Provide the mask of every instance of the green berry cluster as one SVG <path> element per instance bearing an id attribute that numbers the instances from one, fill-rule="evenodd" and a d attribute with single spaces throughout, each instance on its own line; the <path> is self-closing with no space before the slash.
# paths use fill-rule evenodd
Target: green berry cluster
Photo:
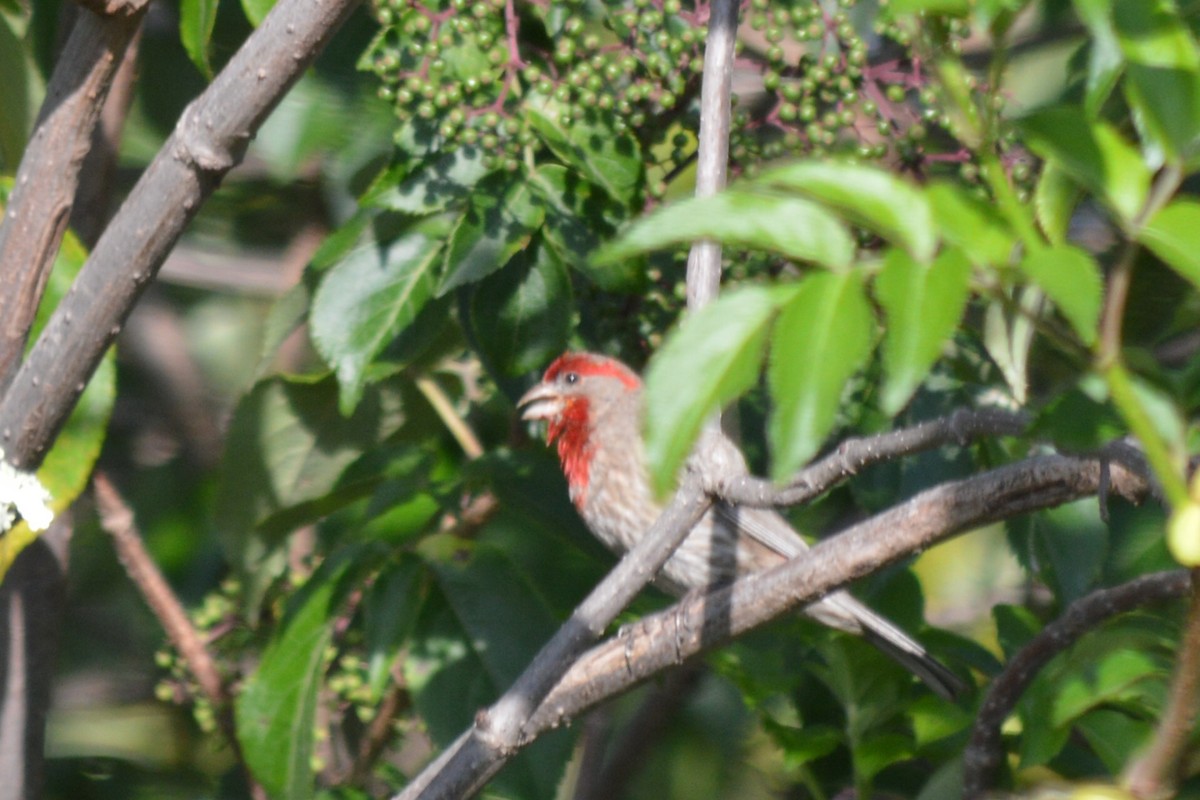
<path id="1" fill-rule="evenodd" d="M 647 192 L 660 199 L 693 157 L 708 5 L 680 0 L 629 0 L 600 4 L 577 0 L 378 0 L 374 10 L 382 28 L 363 61 L 381 79 L 380 94 L 394 104 L 403 138 L 419 128 L 432 138 L 435 150 L 477 144 L 493 165 L 515 170 L 538 140 L 524 111 L 534 107 L 564 128 L 598 113 L 609 114 L 614 133 L 633 132 L 649 154 Z M 738 43 L 737 75 L 761 80 L 761 89 L 740 90 L 731 133 L 731 160 L 736 171 L 784 156 L 853 152 L 859 157 L 919 162 L 930 147 L 956 148 L 918 60 L 912 57 L 911 34 L 874 6 L 857 8 L 857 0 L 743 0 L 743 34 Z M 947 20 L 940 46 L 955 48 L 966 31 L 962 22 Z"/>
<path id="2" fill-rule="evenodd" d="M 612 114 L 614 131 L 640 130 L 651 117 L 684 108 L 698 89 L 703 28 L 679 0 L 632 0 L 625 4 L 600 5 L 568 0 L 536 5 L 512 0 L 379 0 L 374 9 L 382 28 L 362 61 L 381 80 L 380 96 L 393 103 L 402 128 L 419 127 L 435 137 L 438 150 L 473 144 L 497 164 L 515 169 L 524 149 L 536 141 L 523 109 L 531 104 L 552 115 L 559 126 L 569 127 L 573 120 L 598 111 Z"/>
<path id="3" fill-rule="evenodd" d="M 208 643 L 208 647 L 218 664 L 228 663 L 222 654 L 228 654 L 231 660 L 244 651 L 248 644 L 249 633 L 242 627 L 233 622 L 239 618 L 241 588 L 237 581 L 230 579 L 222 583 L 217 589 L 206 596 L 199 607 L 190 614 L 193 627 Z M 159 701 L 180 705 L 191 703 L 194 719 L 201 730 L 207 733 L 215 731 L 217 724 L 217 711 L 196 682 L 186 662 L 173 647 L 165 646 L 156 653 L 156 665 L 166 673 L 155 688 L 155 696 Z"/>

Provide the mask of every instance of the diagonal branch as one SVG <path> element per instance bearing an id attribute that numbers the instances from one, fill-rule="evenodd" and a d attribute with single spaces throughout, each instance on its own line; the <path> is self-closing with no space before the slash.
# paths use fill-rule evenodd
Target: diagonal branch
<path id="1" fill-rule="evenodd" d="M 701 595 L 690 595 L 672 607 L 626 627 L 615 637 L 583 655 L 544 701 L 526 727 L 522 746 L 547 730 L 564 724 L 597 704 L 686 659 L 716 647 L 796 607 L 807 604 L 852 581 L 955 534 L 1032 511 L 1053 507 L 1097 493 L 1101 483 L 1101 459 L 1053 455 L 1036 457 L 933 488 L 813 546 L 807 553 L 769 571 L 742 578 L 725 588 Z M 1146 478 L 1115 465 L 1110 472 L 1111 490 L 1134 501 L 1149 496 Z"/>
<path id="2" fill-rule="evenodd" d="M 7 387 L 14 374 L 70 216 L 82 164 L 91 147 L 92 137 L 114 75 L 132 38 L 139 29 L 148 0 L 126 1 L 123 14 L 103 16 L 81 9 L 47 87 L 46 97 L 20 164 L 0 229 L 0 326 L 0 393 Z"/>
<path id="3" fill-rule="evenodd" d="M 870 437 L 857 437 L 846 439 L 831 453 L 803 469 L 782 487 L 768 480 L 748 475 L 735 476 L 718 481 L 714 492 L 727 502 L 754 507 L 785 506 L 799 505 L 817 497 L 871 465 L 952 444 L 965 444 L 973 440 L 989 436 L 1018 435 L 1026 429 L 1029 420 L 1026 414 L 995 409 L 966 410 L 962 409 L 948 416 Z"/>
<path id="4" fill-rule="evenodd" d="M 0 445 L 13 463 L 29 469 L 37 466 L 68 416 L 97 364 L 132 308 L 199 207 L 218 186 L 225 173 L 241 160 L 246 146 L 264 119 L 316 56 L 354 6 L 357 0 L 280 0 L 207 89 L 186 109 L 174 131 L 142 176 L 98 242 L 69 293 L 57 309 L 14 379 L 0 406 Z"/>
<path id="5" fill-rule="evenodd" d="M 477 714 L 474 725 L 422 771 L 396 798 L 400 800 L 443 798 L 456 800 L 473 795 L 520 749 L 527 737 L 525 729 L 531 715 L 585 647 L 595 641 L 659 569 L 712 503 L 700 489 L 701 478 L 694 473 L 688 473 L 674 498 L 648 532 L 586 598 L 528 666 L 511 688 L 491 706 Z"/>

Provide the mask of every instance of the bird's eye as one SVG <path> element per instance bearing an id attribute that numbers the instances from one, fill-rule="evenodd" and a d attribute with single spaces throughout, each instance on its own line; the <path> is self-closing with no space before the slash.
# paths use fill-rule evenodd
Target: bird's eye
<path id="1" fill-rule="evenodd" d="M 563 379 L 568 385 L 572 385 L 577 383 L 580 378 L 579 374 L 575 372 L 569 372 L 564 374 Z"/>

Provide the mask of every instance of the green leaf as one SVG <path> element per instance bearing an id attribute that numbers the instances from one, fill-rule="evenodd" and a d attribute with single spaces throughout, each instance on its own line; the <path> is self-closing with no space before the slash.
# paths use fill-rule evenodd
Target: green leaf
<path id="1" fill-rule="evenodd" d="M 1200 288 L 1200 202 L 1186 199 L 1178 199 L 1165 206 L 1143 227 L 1138 236 L 1138 240 L 1147 247 L 1167 265 L 1195 286 Z"/>
<path id="2" fill-rule="evenodd" d="M 1151 740 L 1155 727 L 1151 721 L 1137 718 L 1117 710 L 1097 709 L 1075 722 L 1076 729 L 1084 738 L 1112 775 L 1119 775 L 1127 764 L 1130 753 L 1140 752 Z"/>
<path id="3" fill-rule="evenodd" d="M 1200 72 L 1130 63 L 1127 67 L 1124 88 L 1134 119 L 1144 140 L 1154 144 L 1172 161 L 1177 162 L 1193 154 L 1200 136 Z"/>
<path id="4" fill-rule="evenodd" d="M 1063 244 L 1066 240 L 1072 214 L 1080 198 L 1081 193 L 1077 185 L 1059 168 L 1053 164 L 1046 164 L 1042 171 L 1035 189 L 1034 204 L 1038 223 L 1049 241 L 1056 245 Z"/>
<path id="5" fill-rule="evenodd" d="M 254 530 L 276 515 L 323 497 L 334 489 L 345 470 L 366 451 L 396 431 L 403 420 L 397 392 L 385 383 L 370 388 L 349 418 L 339 414 L 336 408 L 337 386 L 331 376 L 317 380 L 274 377 L 258 383 L 239 403 L 231 420 L 216 504 L 216 525 L 233 556 L 248 551 Z M 244 559 L 230 556 L 236 565 Z"/>
<path id="6" fill-rule="evenodd" d="M 875 284 L 875 292 L 887 316 L 887 326 L 883 346 L 883 366 L 887 378 L 880 404 L 887 415 L 897 414 L 908 401 L 941 353 L 943 344 L 957 328 L 968 298 L 971 266 L 959 250 L 945 250 L 933 264 L 921 264 L 903 251 L 893 249 L 889 251 Z"/>
<path id="7" fill-rule="evenodd" d="M 1112 7 L 1113 18 L 1122 49 L 1129 61 L 1148 66 L 1194 71 L 1200 68 L 1200 51 L 1187 26 L 1178 16 L 1173 3 L 1156 0 L 1114 0 Z"/>
<path id="8" fill-rule="evenodd" d="M 1057 165 L 1102 199 L 1128 224 L 1135 218 L 1142 208 L 1149 189 L 1150 173 L 1139 152 L 1109 123 L 1089 121 L 1080 109 L 1061 106 L 1041 111 L 1023 119 L 1020 124 L 1031 149 L 1046 160 Z"/>
<path id="9" fill-rule="evenodd" d="M 914 744 L 909 736 L 895 733 L 880 732 L 865 737 L 857 743 L 853 750 L 855 776 L 858 781 L 871 781 L 881 771 L 892 764 L 912 758 L 914 751 Z"/>
<path id="10" fill-rule="evenodd" d="M 525 105 L 526 120 L 554 154 L 566 164 L 578 171 L 590 182 L 602 188 L 613 198 L 627 207 L 633 203 L 642 180 L 642 157 L 637 140 L 628 133 L 617 133 L 614 126 L 615 116 L 597 109 L 585 109 L 565 124 L 563 120 L 564 108 L 549 98 L 532 98 Z"/>
<path id="11" fill-rule="evenodd" d="M 1059 245 L 1029 253 L 1019 264 L 1019 269 L 1035 282 L 1058 307 L 1084 343 L 1090 346 L 1095 342 L 1103 290 L 1100 267 L 1086 251 L 1072 245 Z"/>
<path id="12" fill-rule="evenodd" d="M 927 189 L 927 196 L 932 206 L 937 226 L 943 237 L 961 250 L 975 265 L 984 266 L 1006 265 L 1013 256 L 1015 239 L 993 205 L 986 204 L 957 185 L 944 182 L 935 182 Z"/>
<path id="13" fill-rule="evenodd" d="M 482 180 L 472 194 L 467 210 L 452 231 L 445 253 L 445 268 L 436 292 L 439 297 L 462 285 L 477 281 L 503 267 L 514 255 L 527 247 L 535 230 L 543 223 L 546 208 L 523 176 L 499 173 Z"/>
<path id="14" fill-rule="evenodd" d="M 208 51 L 216 20 L 218 0 L 180 0 L 180 36 L 186 52 L 192 62 L 207 79 L 212 80 L 213 74 Z"/>
<path id="15" fill-rule="evenodd" d="M 773 739 L 782 747 L 786 765 L 792 770 L 832 753 L 845 739 L 844 733 L 840 729 L 825 725 L 806 725 L 801 728 L 782 724 L 768 717 L 763 717 L 760 722 Z"/>
<path id="16" fill-rule="evenodd" d="M 1126 434 L 1126 427 L 1120 415 L 1107 399 L 1105 388 L 1102 382 L 1097 378 L 1084 382 L 1080 385 L 1058 393 L 1039 413 L 1031 433 L 1036 437 L 1054 441 L 1058 446 L 1079 452 L 1100 450 L 1105 444 Z"/>
<path id="17" fill-rule="evenodd" d="M 1088 66 L 1084 106 L 1088 119 L 1097 119 L 1102 107 L 1114 88 L 1124 65 L 1124 58 L 1112 18 L 1110 0 L 1073 0 L 1077 13 L 1088 29 L 1090 36 L 1088 43 Z"/>
<path id="18" fill-rule="evenodd" d="M 480 282 L 471 296 L 471 321 L 478 347 L 498 373 L 509 376 L 523 375 L 542 367 L 567 347 L 574 311 L 569 274 L 555 253 L 543 244 L 520 252 L 500 271 Z"/>
<path id="19" fill-rule="evenodd" d="M 56 515 L 69 508 L 86 487 L 105 440 L 116 393 L 116 358 L 111 347 L 100 362 L 63 427 L 37 471 L 37 477 L 51 495 L 50 507 Z M 29 347 L 35 342 L 57 306 L 69 292 L 89 253 L 69 229 L 64 236 L 28 338 Z M 22 521 L 0 537 L 0 581 L 18 554 L 39 536 Z M 0 217 L 3 213 L 6 192 L 0 186 Z"/>
<path id="20" fill-rule="evenodd" d="M 475 185 L 491 171 L 484 163 L 482 151 L 477 147 L 463 146 L 446 153 L 439 153 L 413 168 L 407 163 L 392 166 L 383 172 L 366 191 L 360 201 L 363 205 L 403 212 L 415 215 L 425 215 L 444 210 L 467 197 Z"/>
<path id="21" fill-rule="evenodd" d="M 710 197 L 689 199 L 666 206 L 636 223 L 615 242 L 603 248 L 594 258 L 595 264 L 607 264 L 645 252 L 702 239 L 711 239 L 725 244 L 773 251 L 801 261 L 809 261 L 835 269 L 843 269 L 851 263 L 854 253 L 854 242 L 842 222 L 819 205 L 799 197 L 760 193 L 739 189 L 731 189 Z"/>
<path id="22" fill-rule="evenodd" d="M 624 218 L 623 210 L 603 192 L 574 172 L 559 164 L 546 164 L 538 167 L 529 177 L 530 184 L 546 204 L 546 215 L 542 236 L 564 262 L 607 291 L 635 291 L 644 282 L 644 273 L 638 259 L 626 259 L 601 266 L 590 261 L 592 254 L 602 242 L 613 238 L 619 221 Z"/>
<path id="23" fill-rule="evenodd" d="M 276 0 L 241 0 L 241 5 L 246 17 L 254 27 L 258 27 L 266 16 L 269 11 L 274 7 Z"/>
<path id="24" fill-rule="evenodd" d="M 672 489 L 677 471 L 689 454 L 705 419 L 752 386 L 757 379 L 770 323 L 780 302 L 790 295 L 786 292 L 753 286 L 738 289 L 721 296 L 717 301 L 684 319 L 651 360 L 645 376 L 645 415 L 644 426 L 649 467 L 656 491 L 661 494 Z"/>
<path id="25" fill-rule="evenodd" d="M 1018 308 L 1010 313 L 1005 305 L 998 299 L 989 304 L 985 311 L 983 338 L 985 348 L 1001 372 L 1017 404 L 1024 404 L 1027 398 L 1028 386 L 1028 362 L 1035 329 L 1031 321 L 1040 317 L 1045 296 L 1039 286 L 1027 285 L 1019 289 L 1016 300 Z"/>
<path id="26" fill-rule="evenodd" d="M 891 0 L 889 7 L 889 13 L 893 15 L 914 14 L 920 13 L 953 16 L 965 16 L 969 13 L 971 6 L 969 0 Z"/>
<path id="27" fill-rule="evenodd" d="M 393 241 L 384 243 L 377 240 L 373 232 L 363 238 L 356 247 L 324 275 L 313 299 L 310 319 L 312 339 L 319 353 L 335 370 L 341 390 L 338 403 L 343 414 L 351 413 L 361 398 L 369 365 L 385 346 L 410 325 L 434 292 L 436 270 L 446 228 L 446 221 L 435 218 L 418 224 Z"/>
<path id="28" fill-rule="evenodd" d="M 260 349 L 259 360 L 255 373 L 256 379 L 264 377 L 271 371 L 280 347 L 304 322 L 309 312 L 311 300 L 310 291 L 306 282 L 300 280 L 291 288 L 278 297 L 272 305 L 263 324 L 263 341 Z"/>
<path id="29" fill-rule="evenodd" d="M 915 743 L 919 748 L 933 742 L 942 740 L 968 729 L 974 721 L 974 715 L 927 693 L 909 707 L 908 714 L 911 718 Z"/>
<path id="30" fill-rule="evenodd" d="M 0 94 L 0 173 L 12 174 L 16 172 L 33 119 L 35 98 L 41 96 L 42 92 L 37 69 L 30 55 L 30 49 L 10 26 L 8 19 L 0 14 L 0 85 L 5 88 Z"/>
<path id="31" fill-rule="evenodd" d="M 1031 611 L 1023 606 L 1006 604 L 998 604 L 991 609 L 999 645 L 1005 657 L 1011 659 L 1019 650 L 1025 646 L 1040 632 L 1042 625 Z"/>
<path id="32" fill-rule="evenodd" d="M 355 584 L 355 575 L 370 563 L 362 550 L 344 551 L 326 560 L 291 601 L 285 619 L 267 647 L 257 670 L 245 683 L 235 705 L 238 737 L 248 765 L 271 797 L 299 800 L 314 797 L 313 748 L 317 703 L 333 628 L 334 617 Z"/>
<path id="33" fill-rule="evenodd" d="M 803 161 L 766 171 L 754 183 L 787 188 L 809 196 L 845 214 L 852 222 L 867 228 L 904 247 L 917 261 L 927 261 L 932 257 L 937 241 L 930 204 L 920 189 L 890 173 L 874 167 L 848 162 Z"/>
<path id="34" fill-rule="evenodd" d="M 1051 712 L 1051 724 L 1057 726 L 1066 725 L 1096 707 L 1111 703 L 1117 703 L 1129 697 L 1135 685 L 1148 677 L 1162 677 L 1162 665 L 1149 654 L 1133 649 L 1120 649 L 1107 654 L 1097 662 L 1091 665 L 1085 673 L 1075 673 L 1065 680 Z"/>
<path id="35" fill-rule="evenodd" d="M 364 635 L 367 663 L 367 683 L 373 698 L 380 699 L 391 677 L 391 670 L 401 647 L 412 632 L 427 589 L 423 586 L 421 564 L 414 556 L 404 554 L 399 563 L 386 565 L 365 593 L 363 599 L 364 621 Z"/>
<path id="36" fill-rule="evenodd" d="M 435 743 L 446 746 L 473 720 L 476 714 L 511 684 L 558 626 L 540 593 L 528 583 L 505 554 L 487 544 L 486 530 L 480 546 L 442 533 L 424 540 L 420 550 L 436 579 L 431 596 L 424 605 L 403 664 L 406 686 L 411 690 L 415 706 Z M 571 738 L 554 736 L 541 739 L 512 762 L 494 784 L 500 797 L 553 797 L 570 753 Z"/>
<path id="37" fill-rule="evenodd" d="M 769 423 L 769 439 L 774 451 L 772 474 L 776 480 L 784 480 L 815 454 L 832 428 L 846 381 L 868 360 L 873 344 L 874 320 L 863 289 L 861 276 L 857 272 L 812 274 L 802 280 L 793 298 L 782 308 L 774 333 L 769 361 L 768 382 L 774 407 Z"/>

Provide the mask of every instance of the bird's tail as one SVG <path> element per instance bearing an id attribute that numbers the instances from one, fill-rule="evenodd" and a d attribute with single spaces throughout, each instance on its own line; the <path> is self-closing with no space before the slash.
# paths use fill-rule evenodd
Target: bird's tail
<path id="1" fill-rule="evenodd" d="M 835 614 L 844 619 L 835 627 L 846 629 L 844 616 L 851 616 L 857 624 L 857 633 L 888 656 L 912 672 L 942 698 L 952 701 L 966 691 L 967 686 L 955 673 L 930 655 L 922 645 L 897 626 L 864 605 L 845 592 L 836 592 L 805 611 L 821 621 L 826 614 Z"/>

